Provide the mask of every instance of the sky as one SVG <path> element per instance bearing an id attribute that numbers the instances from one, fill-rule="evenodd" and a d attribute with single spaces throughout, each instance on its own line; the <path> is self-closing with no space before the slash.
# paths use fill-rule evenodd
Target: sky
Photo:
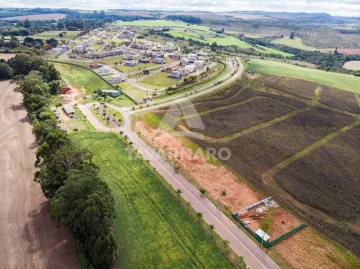
<path id="1" fill-rule="evenodd" d="M 328 13 L 332 15 L 347 16 L 353 16 L 360 17 L 360 0 L 180 0 L 100 0 L 46 0 L 0 0 L 0 7 L 44 7 L 57 8 L 86 9 L 96 10 L 107 9 L 140 9 L 190 11 L 239 11 L 243 10 L 278 11 L 297 12 L 320 13 Z"/>

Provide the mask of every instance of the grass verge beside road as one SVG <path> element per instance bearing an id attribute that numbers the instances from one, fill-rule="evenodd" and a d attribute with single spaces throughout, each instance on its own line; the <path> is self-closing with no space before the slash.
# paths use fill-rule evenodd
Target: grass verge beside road
<path id="1" fill-rule="evenodd" d="M 132 150 L 115 134 L 88 132 L 82 132 L 71 135 L 74 141 L 89 149 L 94 155 L 94 161 L 100 168 L 100 176 L 110 187 L 114 196 L 117 216 L 114 223 L 114 230 L 117 241 L 121 242 L 118 252 L 118 263 L 120 268 L 205 268 L 233 268 L 232 264 L 216 245 L 214 241 L 186 211 L 179 203 L 178 198 L 165 186 L 162 178 L 142 159 L 130 159 L 128 150 Z"/>

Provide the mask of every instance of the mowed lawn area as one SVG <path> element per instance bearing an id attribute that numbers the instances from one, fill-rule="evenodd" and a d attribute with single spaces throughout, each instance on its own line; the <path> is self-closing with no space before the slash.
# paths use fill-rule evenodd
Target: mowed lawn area
<path id="1" fill-rule="evenodd" d="M 100 89 L 111 89 L 111 87 L 97 76 L 89 70 L 79 67 L 66 64 L 54 63 L 55 67 L 60 73 L 63 79 L 67 81 L 71 85 L 75 87 L 80 90 L 85 88 L 87 94 L 92 94 L 95 90 Z"/>
<path id="2" fill-rule="evenodd" d="M 118 253 L 118 267 L 123 269 L 146 268 L 234 268 L 232 264 L 216 245 L 211 237 L 205 233 L 201 227 L 186 211 L 180 204 L 176 195 L 171 193 L 162 180 L 149 166 L 147 162 L 140 158 L 130 159 L 127 147 L 116 134 L 92 132 L 80 132 L 70 135 L 74 142 L 88 149 L 93 153 L 95 163 L 100 167 L 100 177 L 108 184 L 114 197 L 117 216 L 114 222 L 114 232 L 119 246 Z"/>
<path id="3" fill-rule="evenodd" d="M 259 73 L 296 78 L 307 80 L 349 91 L 360 93 L 360 77 L 356 77 L 354 76 L 337 73 L 329 72 L 292 65 L 274 61 L 263 60 L 257 59 L 251 59 L 248 63 L 247 70 L 251 70 Z"/>
<path id="4" fill-rule="evenodd" d="M 157 87 L 164 88 L 169 87 L 173 85 L 179 81 L 180 80 L 169 78 L 169 74 L 164 72 L 159 72 L 151 76 L 146 78 L 140 81 L 140 84 L 144 85 L 146 88 L 149 84 L 151 87 L 152 88 Z"/>
<path id="5" fill-rule="evenodd" d="M 298 37 L 293 38 L 295 39 L 291 39 L 288 37 L 284 37 L 282 38 L 276 39 L 272 41 L 272 43 L 277 44 L 285 45 L 291 47 L 299 49 L 309 51 L 311 51 L 320 50 L 314 47 L 307 46 L 304 44 L 303 43 L 302 39 Z"/>
<path id="6" fill-rule="evenodd" d="M 143 99 L 147 97 L 147 92 L 143 90 L 141 90 L 135 87 L 129 83 L 127 82 L 123 82 L 117 84 L 123 92 L 127 94 L 138 102 L 143 101 Z"/>
<path id="7" fill-rule="evenodd" d="M 120 71 L 120 72 L 125 73 L 130 73 L 143 70 L 144 69 L 158 65 L 159 64 L 153 63 L 141 63 L 136 66 L 126 66 L 122 64 L 117 65 L 114 67 Z"/>

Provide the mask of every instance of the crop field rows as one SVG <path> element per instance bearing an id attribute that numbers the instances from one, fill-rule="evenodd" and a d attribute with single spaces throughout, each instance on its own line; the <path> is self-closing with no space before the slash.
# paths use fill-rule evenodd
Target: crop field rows
<path id="1" fill-rule="evenodd" d="M 176 130 L 198 132 L 204 135 L 205 139 L 188 138 L 203 148 L 214 148 L 218 150 L 225 147 L 230 149 L 232 156 L 226 163 L 232 170 L 258 188 L 270 193 L 287 206 L 294 209 L 310 223 L 355 253 L 360 254 L 360 236 L 358 222 L 360 218 L 359 189 L 360 182 L 358 178 L 359 170 L 360 105 L 357 93 L 348 92 L 312 82 L 295 79 L 264 75 L 263 77 L 252 80 L 245 78 L 237 82 L 230 87 L 211 95 L 195 100 L 193 104 L 206 127 L 204 131 L 186 126 L 186 120 L 195 117 L 189 106 L 182 107 L 186 116 L 177 122 Z M 264 180 L 264 176 L 280 163 L 281 169 L 276 170 L 269 182 Z M 165 109 L 154 113 L 161 119 L 168 111 Z M 332 225 L 323 217 L 332 219 Z M 174 118 L 169 120 L 177 120 L 174 109 Z"/>

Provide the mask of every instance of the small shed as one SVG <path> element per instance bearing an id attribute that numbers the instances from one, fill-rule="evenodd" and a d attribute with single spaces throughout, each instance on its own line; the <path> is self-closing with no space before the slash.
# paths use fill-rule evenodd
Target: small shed
<path id="1" fill-rule="evenodd" d="M 70 105 L 69 104 L 65 104 L 64 106 L 63 104 L 63 108 L 65 112 L 70 118 L 74 117 L 75 113 L 75 112 L 74 108 Z"/>
<path id="2" fill-rule="evenodd" d="M 120 95 L 120 91 L 112 90 L 101 90 L 100 93 L 100 95 L 105 96 L 118 97 Z"/>
<path id="3" fill-rule="evenodd" d="M 255 233 L 265 242 L 269 242 L 270 240 L 270 236 L 262 230 L 260 229 L 258 229 Z"/>

